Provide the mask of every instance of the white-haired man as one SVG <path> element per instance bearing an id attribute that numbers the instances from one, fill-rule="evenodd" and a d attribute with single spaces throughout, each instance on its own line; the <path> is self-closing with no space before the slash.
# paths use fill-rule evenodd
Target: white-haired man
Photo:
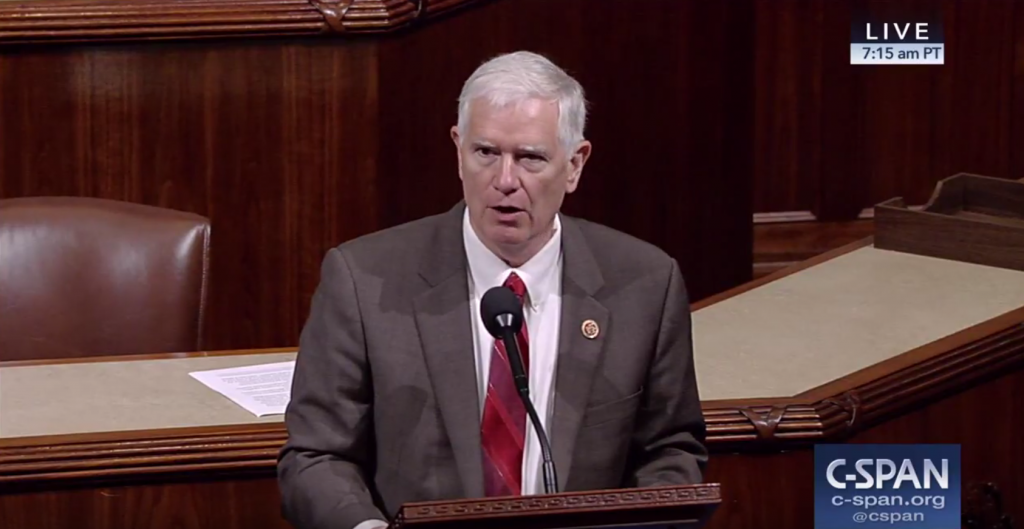
<path id="1" fill-rule="evenodd" d="M 302 331 L 291 400 L 286 416 L 289 438 L 279 457 L 279 479 L 285 516 L 296 528 L 382 528 L 404 502 L 544 493 L 540 445 L 515 389 L 503 344 L 490 336 L 478 314 L 482 295 L 494 286 L 509 286 L 524 305 L 524 325 L 518 336 L 533 402 L 550 439 L 560 492 L 700 482 L 705 463 L 704 426 L 694 372 L 688 297 L 677 263 L 655 247 L 607 227 L 559 214 L 563 198 L 577 188 L 592 145 L 583 138 L 586 110 L 583 88 L 564 71 L 538 54 L 519 52 L 496 57 L 480 66 L 465 83 L 459 102 L 458 123 L 451 129 L 465 198 L 451 210 L 345 243 L 327 252 L 308 321 Z"/>

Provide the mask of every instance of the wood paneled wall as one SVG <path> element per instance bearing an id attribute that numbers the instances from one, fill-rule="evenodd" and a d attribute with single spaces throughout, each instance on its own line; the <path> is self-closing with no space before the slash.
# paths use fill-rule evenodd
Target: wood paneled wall
<path id="1" fill-rule="evenodd" d="M 795 0 L 777 2 L 755 1 L 755 57 L 754 166 L 755 258 L 766 272 L 872 232 L 870 220 L 870 208 L 884 200 L 902 195 L 909 204 L 924 205 L 938 180 L 962 172 L 1009 178 L 1024 178 L 1024 26 L 1024 2 L 1012 0 Z M 945 64 L 940 66 L 849 66 L 849 22 L 857 11 L 876 21 L 888 16 L 932 14 L 945 22 Z"/>
<path id="2" fill-rule="evenodd" d="M 181 32 L 169 42 L 94 43 L 103 19 L 82 17 L 92 33 L 34 22 L 33 33 L 7 31 L 13 22 L 0 12 L 0 42 L 77 38 L 85 43 L 0 47 L 0 197 L 51 194 L 103 196 L 179 208 L 208 215 L 214 220 L 214 264 L 208 348 L 290 346 L 303 322 L 323 251 L 336 243 L 449 207 L 460 196 L 447 129 L 455 119 L 455 99 L 462 81 L 478 63 L 499 52 L 525 48 L 548 54 L 585 83 L 592 106 L 589 134 L 597 146 L 580 190 L 565 208 L 657 243 L 680 260 L 696 300 L 751 278 L 766 273 L 872 233 L 871 206 L 898 195 L 912 204 L 924 204 L 938 180 L 961 171 L 1017 179 L 1024 173 L 1024 89 L 1024 0 L 811 0 L 704 2 L 697 0 L 639 0 L 605 5 L 581 0 L 430 0 L 423 3 L 356 0 L 345 15 L 297 0 L 280 0 L 280 14 L 261 4 L 259 16 L 232 14 L 234 25 L 201 25 L 214 34 L 292 33 L 292 37 L 198 41 Z M 945 22 L 946 64 L 939 66 L 850 66 L 849 21 L 858 10 L 870 17 L 912 13 L 934 14 Z M 387 20 L 409 20 L 462 4 L 467 6 L 397 32 L 375 36 L 317 38 L 317 33 L 387 28 Z M 166 37 L 176 31 L 160 19 L 179 15 L 152 10 L 134 16 L 149 21 L 124 35 Z M 285 15 L 296 22 L 263 29 L 254 20 Z"/>
<path id="3" fill-rule="evenodd" d="M 961 172 L 1021 178 L 1024 169 L 1024 75 L 1024 2 L 999 0 L 854 0 L 842 2 L 812 0 L 756 3 L 756 99 L 754 121 L 755 212 L 810 211 L 820 220 L 854 220 L 864 209 L 895 196 L 904 196 L 909 204 L 925 203 L 937 180 Z M 887 13 L 936 12 L 945 22 L 945 64 L 933 66 L 849 66 L 849 23 L 852 11 L 861 9 L 881 21 Z"/>
<path id="4" fill-rule="evenodd" d="M 734 146 L 751 144 L 753 1 L 645 0 L 601 6 L 585 0 L 505 0 L 484 2 L 394 34 L 354 37 L 30 45 L 0 48 L 0 198 L 33 195 L 87 195 L 134 201 L 193 211 L 212 218 L 212 240 L 207 345 L 210 349 L 293 346 L 305 319 L 323 255 L 332 246 L 370 232 L 450 208 L 462 197 L 448 128 L 456 121 L 456 100 L 463 81 L 479 63 L 499 53 L 525 48 L 546 54 L 581 80 L 592 104 L 588 135 L 596 146 L 578 193 L 568 198 L 566 210 L 649 240 L 679 259 L 695 300 L 750 279 L 751 158 L 735 155 Z"/>

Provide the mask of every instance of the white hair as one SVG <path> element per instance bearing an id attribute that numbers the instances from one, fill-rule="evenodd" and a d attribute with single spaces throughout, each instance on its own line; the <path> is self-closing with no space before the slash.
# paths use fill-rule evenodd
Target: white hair
<path id="1" fill-rule="evenodd" d="M 558 131 L 559 139 L 569 152 L 574 150 L 577 144 L 583 140 L 587 111 L 584 91 L 580 83 L 548 59 L 536 53 L 521 51 L 497 56 L 480 65 L 466 81 L 459 98 L 458 119 L 459 138 L 466 138 L 471 102 L 478 98 L 485 98 L 493 105 L 500 107 L 536 98 L 557 101 L 559 114 Z"/>

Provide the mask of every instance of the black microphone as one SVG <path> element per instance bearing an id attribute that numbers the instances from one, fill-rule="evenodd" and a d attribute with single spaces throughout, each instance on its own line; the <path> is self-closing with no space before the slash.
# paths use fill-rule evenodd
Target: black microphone
<path id="1" fill-rule="evenodd" d="M 524 368 L 516 337 L 523 324 L 523 312 L 521 303 L 513 291 L 507 287 L 500 286 L 492 288 L 486 292 L 481 301 L 481 316 L 488 332 L 496 339 L 502 340 L 505 346 L 514 382 L 538 437 L 541 446 L 545 492 L 549 494 L 557 493 L 557 478 L 548 438 L 529 395 L 528 378 Z"/>

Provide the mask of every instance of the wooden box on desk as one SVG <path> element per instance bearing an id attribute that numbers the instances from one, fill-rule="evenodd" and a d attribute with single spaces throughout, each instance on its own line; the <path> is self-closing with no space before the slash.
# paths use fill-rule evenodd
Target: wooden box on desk
<path id="1" fill-rule="evenodd" d="M 1024 182 L 961 173 L 940 181 L 928 203 L 920 210 L 909 209 L 901 198 L 895 198 L 875 206 L 875 232 L 874 245 L 878 248 L 1024 271 Z"/>
<path id="2" fill-rule="evenodd" d="M 647 529 L 695 529 L 703 527 L 721 500 L 719 484 L 715 483 L 664 487 L 564 493 L 544 495 L 445 501 L 420 502 L 403 505 L 391 526 L 396 529 L 468 529 L 482 527 L 490 529 L 563 529 L 643 527 Z"/>

